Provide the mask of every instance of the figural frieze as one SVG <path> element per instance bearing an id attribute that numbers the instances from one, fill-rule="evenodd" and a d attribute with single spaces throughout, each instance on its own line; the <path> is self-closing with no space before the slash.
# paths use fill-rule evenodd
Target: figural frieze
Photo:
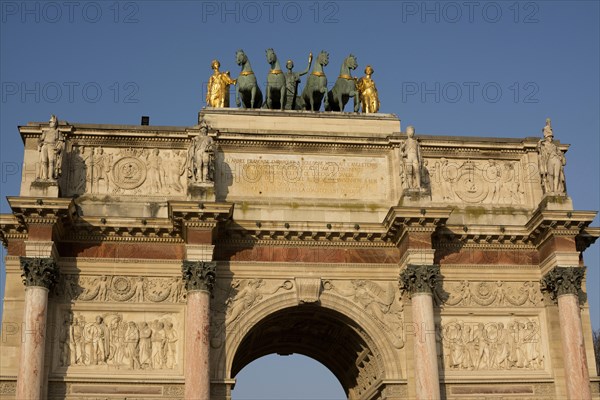
<path id="1" fill-rule="evenodd" d="M 532 180 L 539 181 L 537 177 L 532 175 L 534 169 L 531 165 L 523 166 L 519 161 L 479 160 L 451 160 L 444 157 L 438 159 L 424 159 L 424 171 L 421 177 L 427 177 L 431 188 L 431 194 L 433 202 L 441 202 L 464 203 L 472 205 L 488 204 L 495 205 L 524 205 L 526 200 L 525 184 Z"/>
<path id="2" fill-rule="evenodd" d="M 110 312 L 64 311 L 57 326 L 58 348 L 57 369 L 68 367 L 74 371 L 80 370 L 85 371 L 89 369 L 115 372 L 138 371 L 143 372 L 178 370 L 182 365 L 182 340 L 183 328 L 180 317 L 176 313 L 162 312 Z"/>
<path id="3" fill-rule="evenodd" d="M 543 301 L 538 283 L 531 281 L 520 282 L 486 281 L 471 281 L 465 280 L 458 282 L 445 281 L 442 289 L 439 285 L 434 292 L 435 298 L 437 303 L 442 306 L 459 307 L 480 306 L 489 307 L 534 307 L 539 305 Z"/>
<path id="4" fill-rule="evenodd" d="M 64 183 L 67 195 L 99 194 L 112 195 L 137 195 L 142 194 L 184 196 L 184 174 L 186 165 L 185 150 L 169 149 L 121 148 L 95 147 L 75 144 L 68 155 L 69 164 L 68 175 Z"/>
<path id="5" fill-rule="evenodd" d="M 180 277 L 149 277 L 116 275 L 88 276 L 67 274 L 63 275 L 56 288 L 56 297 L 67 302 L 112 302 L 151 303 L 178 303 L 185 302 L 185 291 L 183 282 Z"/>
<path id="6" fill-rule="evenodd" d="M 541 333 L 540 323 L 538 317 L 495 317 L 481 318 L 477 320 L 467 319 L 452 316 L 442 318 L 440 332 L 443 362 L 446 370 L 450 372 L 471 371 L 516 371 L 541 370 L 545 369 L 544 343 Z"/>

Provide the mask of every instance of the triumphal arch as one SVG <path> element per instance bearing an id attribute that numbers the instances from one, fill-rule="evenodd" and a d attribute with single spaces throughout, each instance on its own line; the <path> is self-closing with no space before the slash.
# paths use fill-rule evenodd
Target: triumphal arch
<path id="1" fill-rule="evenodd" d="M 0 387 L 2 399 L 229 399 L 237 372 L 261 355 L 301 353 L 320 361 L 336 375 L 350 399 L 480 399 L 484 398 L 571 399 L 599 397 L 582 253 L 600 234 L 599 228 L 589 226 L 597 212 L 573 210 L 563 172 L 568 146 L 555 139 L 550 120 L 541 131 L 520 139 L 420 135 L 413 127 L 402 128 L 397 115 L 378 113 L 379 101 L 370 103 L 370 113 L 321 112 L 286 108 L 280 95 L 281 109 L 205 107 L 194 126 L 115 125 L 76 123 L 57 118 L 18 127 L 25 147 L 20 195 L 7 198 L 13 213 L 0 216 L 2 244 L 7 248 Z"/>

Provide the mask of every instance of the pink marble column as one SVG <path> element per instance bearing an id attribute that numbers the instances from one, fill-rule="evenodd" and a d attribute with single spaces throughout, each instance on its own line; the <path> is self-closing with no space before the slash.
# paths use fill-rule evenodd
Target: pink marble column
<path id="1" fill-rule="evenodd" d="M 400 274 L 400 288 L 411 295 L 412 315 L 412 321 L 415 325 L 416 333 L 414 340 L 413 353 L 415 372 L 416 399 L 421 400 L 440 400 L 439 374 L 433 307 L 433 291 L 440 276 L 439 267 L 431 265 L 410 265 Z"/>
<path id="2" fill-rule="evenodd" d="M 185 341 L 186 348 L 185 357 L 185 399 L 209 400 L 210 398 L 209 334 L 210 326 L 210 307 L 209 303 L 210 295 L 209 291 L 197 290 L 188 292 L 187 297 L 186 318 Z"/>
<path id="3" fill-rule="evenodd" d="M 48 289 L 41 287 L 30 286 L 26 288 L 24 310 L 22 338 L 19 367 L 17 380 L 16 395 L 16 399 L 42 399 L 44 357 L 46 330 L 47 309 L 48 303 Z"/>
<path id="4" fill-rule="evenodd" d="M 46 328 L 49 290 L 56 282 L 57 274 L 57 268 L 52 258 L 29 258 L 21 257 L 21 266 L 23 272 L 24 282 L 26 286 L 25 293 L 22 339 L 20 351 L 20 358 L 16 389 L 16 399 L 38 400 L 44 398 L 43 388 Z"/>
<path id="5" fill-rule="evenodd" d="M 580 313 L 579 300 L 577 296 L 573 294 L 566 294 L 558 297 L 558 306 L 562 346 L 566 381 L 567 393 L 569 399 L 591 399 L 590 381 L 583 336 L 581 318 Z"/>
<path id="6" fill-rule="evenodd" d="M 585 267 L 555 267 L 546 274 L 541 281 L 542 290 L 550 293 L 551 297 L 557 300 L 560 328 L 566 385 L 568 399 L 575 400 L 584 400 L 591 399 L 590 379 L 585 349 L 579 303 L 579 294 L 583 277 L 585 273 Z"/>
<path id="7" fill-rule="evenodd" d="M 435 328 L 433 312 L 433 301 L 431 293 L 416 293 L 412 295 L 411 303 L 412 305 L 412 317 L 417 329 L 417 334 L 414 341 L 414 348 L 416 391 L 417 399 L 440 399 L 439 376 L 437 361 L 437 351 L 435 337 Z"/>
<path id="8" fill-rule="evenodd" d="M 186 349 L 184 358 L 185 394 L 185 400 L 210 400 L 210 292 L 214 285 L 216 264 L 211 262 L 191 261 L 185 261 L 183 265 L 183 277 L 187 290 L 187 297 L 185 331 L 185 345 Z"/>

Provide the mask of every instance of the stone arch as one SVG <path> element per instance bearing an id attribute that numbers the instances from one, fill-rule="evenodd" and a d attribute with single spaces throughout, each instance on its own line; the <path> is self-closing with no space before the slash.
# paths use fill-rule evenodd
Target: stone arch
<path id="1" fill-rule="evenodd" d="M 321 293 L 319 303 L 300 304 L 294 290 L 272 296 L 251 308 L 227 329 L 225 345 L 219 358 L 217 371 L 221 371 L 224 379 L 231 379 L 246 365 L 258 358 L 273 353 L 287 354 L 296 353 L 308 356 L 320 362 L 332 371 L 346 391 L 349 398 L 375 398 L 382 389 L 384 381 L 401 379 L 399 350 L 393 346 L 387 335 L 375 321 L 358 305 L 339 295 L 328 292 Z"/>

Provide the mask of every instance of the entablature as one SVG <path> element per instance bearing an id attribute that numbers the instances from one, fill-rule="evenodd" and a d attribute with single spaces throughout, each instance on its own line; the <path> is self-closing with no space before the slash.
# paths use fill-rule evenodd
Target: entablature
<path id="1" fill-rule="evenodd" d="M 596 211 L 555 210 L 543 209 L 541 206 L 533 214 L 525 226 L 529 234 L 531 241 L 538 247 L 552 237 L 566 236 L 575 238 L 578 243 L 578 249 L 587 244 L 583 249 L 592 244 L 600 235 L 600 228 L 589 228 L 589 226 L 597 215 Z"/>

